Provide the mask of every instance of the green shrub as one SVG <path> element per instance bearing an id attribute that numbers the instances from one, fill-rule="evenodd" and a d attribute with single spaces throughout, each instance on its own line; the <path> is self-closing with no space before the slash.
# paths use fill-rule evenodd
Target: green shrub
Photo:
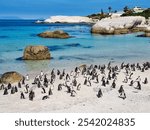
<path id="1" fill-rule="evenodd" d="M 149 8 L 145 10 L 144 11 L 139 13 L 135 13 L 131 10 L 129 10 L 121 15 L 124 16 L 142 16 L 146 18 L 147 20 L 150 16 L 150 8 Z"/>

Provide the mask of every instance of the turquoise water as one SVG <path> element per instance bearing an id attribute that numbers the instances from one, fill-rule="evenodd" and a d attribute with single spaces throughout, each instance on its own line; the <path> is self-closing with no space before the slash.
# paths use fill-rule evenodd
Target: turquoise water
<path id="1" fill-rule="evenodd" d="M 116 63 L 124 61 L 127 62 L 141 62 L 150 60 L 150 38 L 145 38 L 135 37 L 139 34 L 133 34 L 110 36 L 92 35 L 90 32 L 91 25 L 79 24 L 49 24 L 45 25 L 39 24 L 40 25 L 34 24 L 34 21 L 30 20 L 0 20 L 0 73 L 15 70 L 24 73 L 42 70 L 46 70 L 54 67 L 57 68 L 70 68 L 73 66 L 84 64 L 84 63 L 89 64 L 101 64 L 109 62 L 110 60 L 116 62 Z M 43 45 L 48 46 L 51 52 L 53 59 L 49 61 L 23 61 L 16 59 L 22 57 L 24 48 L 28 45 Z M 36 36 L 36 34 L 49 30 L 59 30 L 63 30 L 69 33 L 74 38 L 66 39 L 46 39 Z"/>

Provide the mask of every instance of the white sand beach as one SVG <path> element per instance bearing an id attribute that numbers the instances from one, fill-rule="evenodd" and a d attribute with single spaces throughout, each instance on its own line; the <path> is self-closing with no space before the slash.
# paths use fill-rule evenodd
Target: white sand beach
<path id="1" fill-rule="evenodd" d="M 8 91 L 8 95 L 3 95 L 4 90 L 0 90 L 0 112 L 37 112 L 63 113 L 61 112 L 72 113 L 88 113 L 86 112 L 93 113 L 107 113 L 105 112 L 114 113 L 141 113 L 150 112 L 150 69 L 146 70 L 142 72 L 136 68 L 135 71 L 130 70 L 128 75 L 126 75 L 125 68 L 120 70 L 120 65 L 117 72 L 116 83 L 116 87 L 114 88 L 111 87 L 113 79 L 109 81 L 109 85 L 103 86 L 101 80 L 103 76 L 107 78 L 108 72 L 106 68 L 105 74 L 101 74 L 101 72 L 97 67 L 96 70 L 97 74 L 99 74 L 98 78 L 100 83 L 96 83 L 95 80 L 91 80 L 91 87 L 87 82 L 87 85 L 84 85 L 85 77 L 91 77 L 85 74 L 83 76 L 80 71 L 79 75 L 76 78 L 77 84 L 82 83 L 78 91 L 76 87 L 72 87 L 72 81 L 75 75 L 74 69 L 73 67 L 73 72 L 70 77 L 71 79 L 67 81 L 67 84 L 71 86 L 71 90 L 72 89 L 76 91 L 75 97 L 72 97 L 70 93 L 67 93 L 67 88 L 63 85 L 61 91 L 58 91 L 58 84 L 64 84 L 66 80 L 65 79 L 67 72 L 70 76 L 70 71 L 65 69 L 65 75 L 61 81 L 57 73 L 57 69 L 53 70 L 57 76 L 52 86 L 49 82 L 47 89 L 45 86 L 46 93 L 42 93 L 42 88 L 38 88 L 36 84 L 32 84 L 36 75 L 34 76 L 29 75 L 30 80 L 25 82 L 35 93 L 35 97 L 32 102 L 29 99 L 29 93 L 25 94 L 25 99 L 20 99 L 20 91 L 26 92 L 23 84 L 21 88 L 18 88 L 18 92 L 14 94 L 10 94 L 10 90 Z M 126 95 L 126 99 L 119 98 L 119 94 L 118 90 L 122 84 Z M 48 95 L 48 91 L 51 86 L 53 95 L 50 95 L 48 99 L 42 100 L 43 96 Z M 122 81 L 131 74 L 132 72 L 133 74 L 126 84 Z M 141 90 L 135 89 L 138 80 L 141 84 Z M 103 96 L 99 98 L 97 96 L 98 91 L 101 88 Z M 47 75 L 47 79 L 50 79 L 51 71 L 48 71 L 43 73 Z M 147 85 L 142 83 L 147 76 L 148 81 Z M 131 80 L 135 80 L 133 86 L 129 86 Z M 141 78 L 137 79 L 139 75 Z M 12 85 L 17 85 L 16 83 Z M 40 82 L 43 83 L 43 81 Z M 40 70 L 39 73 L 40 75 Z"/>

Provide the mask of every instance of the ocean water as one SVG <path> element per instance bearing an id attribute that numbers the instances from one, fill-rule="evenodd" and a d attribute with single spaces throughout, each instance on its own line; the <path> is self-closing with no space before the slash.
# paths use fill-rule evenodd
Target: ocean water
<path id="1" fill-rule="evenodd" d="M 83 64 L 99 64 L 108 63 L 110 60 L 116 63 L 125 62 L 139 62 L 150 61 L 150 38 L 135 37 L 141 33 L 138 33 L 123 35 L 108 36 L 96 35 L 90 33 L 91 25 L 85 24 L 34 24 L 35 20 L 0 20 L 0 74 L 5 72 L 14 70 L 23 73 L 30 73 L 36 71 L 44 70 L 48 70 L 54 68 L 71 68 Z M 23 56 L 23 49 L 28 45 L 44 45 L 49 47 L 53 59 L 49 61 L 23 61 L 17 59 Z M 69 33 L 73 37 L 68 39 L 46 39 L 38 37 L 37 34 L 48 30 L 63 30 Z"/>

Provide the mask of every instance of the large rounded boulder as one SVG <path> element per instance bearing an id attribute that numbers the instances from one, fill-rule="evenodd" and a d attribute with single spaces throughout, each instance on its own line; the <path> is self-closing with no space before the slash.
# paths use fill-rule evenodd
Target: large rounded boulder
<path id="1" fill-rule="evenodd" d="M 106 18 L 99 21 L 94 25 L 93 26 L 91 30 L 92 33 L 100 34 L 105 35 L 122 34 L 126 34 L 132 32 L 132 30 L 134 30 L 137 26 L 142 25 L 145 23 L 145 18 L 140 16 L 127 16 L 129 17 L 124 17 L 110 18 Z M 136 31 L 138 31 L 137 29 Z M 139 31 L 141 31 L 140 29 Z"/>
<path id="2" fill-rule="evenodd" d="M 0 82 L 6 84 L 11 83 L 20 82 L 23 78 L 23 77 L 20 73 L 13 71 L 9 72 L 7 72 L 3 74 L 2 75 L 0 79 Z"/>
<path id="3" fill-rule="evenodd" d="M 38 45 L 40 46 L 27 46 L 24 51 L 23 60 L 47 60 L 51 58 L 50 52 L 48 48 L 49 47 Z"/>
<path id="4" fill-rule="evenodd" d="M 50 32 L 52 31 L 48 31 L 38 34 L 39 37 L 46 38 L 56 38 L 65 39 L 70 38 L 69 34 L 61 30 L 58 30 L 54 31 Z"/>

